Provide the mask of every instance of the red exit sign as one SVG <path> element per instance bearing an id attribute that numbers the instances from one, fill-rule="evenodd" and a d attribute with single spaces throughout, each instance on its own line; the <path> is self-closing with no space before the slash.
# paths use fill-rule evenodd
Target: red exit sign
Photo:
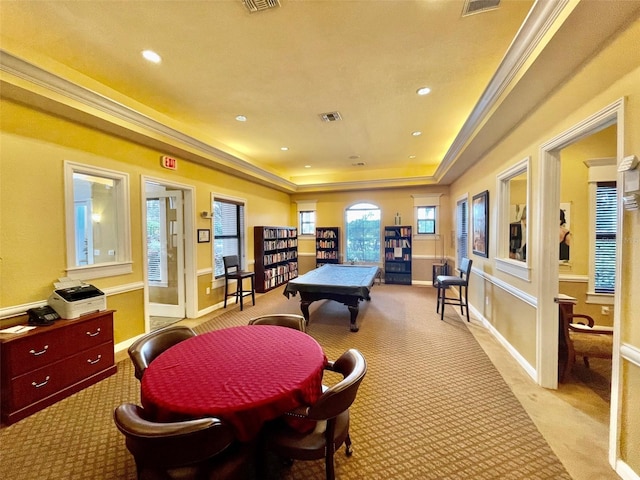
<path id="1" fill-rule="evenodd" d="M 163 156 L 162 155 L 161 160 L 162 167 L 173 170 L 177 170 L 177 160 L 174 158 L 167 156 Z"/>

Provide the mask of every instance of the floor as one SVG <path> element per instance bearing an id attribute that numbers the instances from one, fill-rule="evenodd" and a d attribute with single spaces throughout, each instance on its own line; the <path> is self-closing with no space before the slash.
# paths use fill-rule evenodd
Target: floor
<path id="1" fill-rule="evenodd" d="M 602 392 L 590 388 L 577 378 L 563 385 L 557 390 L 550 390 L 538 387 L 509 354 L 481 324 L 472 317 L 468 327 L 510 387 L 542 434 L 574 480 L 603 480 L 620 478 L 608 463 L 609 417 L 610 406 L 607 397 Z M 184 319 L 179 323 L 189 326 L 196 326 L 204 320 L 199 319 Z M 221 308 L 219 313 L 225 313 Z"/>

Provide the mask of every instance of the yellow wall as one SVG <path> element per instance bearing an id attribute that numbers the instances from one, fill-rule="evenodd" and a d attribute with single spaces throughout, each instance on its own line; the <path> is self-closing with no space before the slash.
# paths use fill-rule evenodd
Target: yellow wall
<path id="1" fill-rule="evenodd" d="M 395 214 L 399 214 L 403 225 L 413 225 L 414 241 L 412 247 L 412 280 L 418 283 L 431 281 L 431 264 L 442 257 L 444 247 L 444 255 L 452 256 L 451 240 L 452 230 L 450 204 L 447 187 L 439 186 L 427 186 L 423 187 L 412 187 L 383 190 L 361 190 L 349 192 L 340 192 L 305 194 L 292 194 L 292 205 L 291 209 L 292 219 L 297 218 L 297 201 L 316 201 L 316 225 L 320 227 L 340 227 L 340 247 L 341 261 L 346 263 L 351 260 L 343 257 L 345 253 L 345 210 L 356 203 L 365 202 L 377 205 L 381 210 L 381 226 L 394 225 Z M 440 201 L 438 230 L 439 238 L 435 239 L 431 236 L 415 237 L 416 228 L 415 217 L 414 196 L 441 194 Z M 315 242 L 313 238 L 306 239 L 302 237 L 299 241 L 299 250 L 301 257 L 301 273 L 315 266 Z M 310 260 L 313 255 L 314 261 Z"/>
<path id="2" fill-rule="evenodd" d="M 1 131 L 2 158 L 0 181 L 0 249 L 1 256 L 0 309 L 46 300 L 53 288 L 53 282 L 66 275 L 66 249 L 63 162 L 67 160 L 129 174 L 131 229 L 131 243 L 133 270 L 131 274 L 96 279 L 90 282 L 101 289 L 120 288 L 124 285 L 141 284 L 144 273 L 142 267 L 143 251 L 141 205 L 141 176 L 145 175 L 194 187 L 196 192 L 196 228 L 211 228 L 210 220 L 200 218 L 198 212 L 211 210 L 211 192 L 246 199 L 246 211 L 248 258 L 253 264 L 253 225 L 268 224 L 289 224 L 290 195 L 180 159 L 177 172 L 163 169 L 160 165 L 161 152 L 140 145 L 7 100 L 2 100 Z M 142 310 L 142 286 L 138 289 L 107 297 L 108 308 L 116 308 L 115 325 L 116 343 L 144 332 L 144 314 Z M 219 288 L 206 295 L 205 288 L 211 285 L 211 274 L 198 279 L 198 309 L 202 310 L 219 302 L 223 298 Z M 197 269 L 212 268 L 211 243 L 197 244 Z"/>
<path id="3" fill-rule="evenodd" d="M 640 22 L 635 22 L 562 86 L 451 186 L 451 199 L 456 198 L 465 193 L 472 195 L 486 189 L 493 195 L 496 183 L 495 176 L 530 155 L 533 191 L 528 216 L 529 225 L 536 220 L 536 208 L 545 192 L 536 186 L 546 184 L 540 177 L 539 151 L 541 145 L 623 97 L 625 98 L 624 133 L 624 149 L 619 155 L 640 154 L 640 69 L 637 56 L 628 55 L 632 51 L 636 51 L 640 36 Z M 535 366 L 536 337 L 535 310 L 525 301 L 525 297 L 536 298 L 539 285 L 539 275 L 534 267 L 531 271 L 531 282 L 527 282 L 501 272 L 495 268 L 495 249 L 491 248 L 489 259 L 474 257 L 474 266 L 481 273 L 472 275 L 470 286 L 470 301 L 494 326 L 503 337 L 525 358 Z M 640 306 L 631 300 L 633 292 L 637 294 L 640 277 L 640 211 L 624 212 L 624 234 L 621 255 L 623 273 L 621 281 L 620 328 L 622 342 L 640 349 Z M 640 471 L 640 452 L 638 434 L 640 430 L 640 409 L 635 408 L 640 400 L 639 368 L 622 358 L 621 412 L 621 458 L 636 470 Z M 587 158 L 609 156 L 611 151 L 608 141 L 594 137 L 581 146 L 593 151 Z M 576 207 L 588 204 L 586 198 L 580 192 L 580 204 L 573 198 L 578 192 L 570 192 L 562 200 L 573 200 Z M 574 171 L 568 172 L 562 150 L 562 177 L 574 177 Z M 575 263 L 576 272 L 587 275 L 588 271 L 581 259 Z M 576 219 L 575 227 L 581 238 L 586 230 L 582 220 Z M 524 318 L 511 318 L 503 315 L 510 310 L 524 313 Z M 523 293 L 522 299 L 505 293 L 506 286 Z M 490 231 L 495 231 L 495 205 L 492 205 Z M 531 238 L 532 245 L 539 240 Z M 577 246 L 577 251 L 587 247 Z M 613 135 L 604 131 L 603 136 Z M 583 239 L 577 238 L 578 246 Z"/>

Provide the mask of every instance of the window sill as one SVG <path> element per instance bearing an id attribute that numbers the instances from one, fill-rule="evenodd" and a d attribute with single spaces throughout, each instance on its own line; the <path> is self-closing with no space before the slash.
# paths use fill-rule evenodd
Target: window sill
<path id="1" fill-rule="evenodd" d="M 496 266 L 497 270 L 501 271 L 526 281 L 530 281 L 530 270 L 526 262 L 511 259 L 503 258 L 496 258 Z"/>
<path id="2" fill-rule="evenodd" d="M 114 263 L 92 265 L 88 266 L 74 267 L 67 268 L 67 276 L 72 279 L 77 280 L 87 280 L 128 274 L 132 273 L 132 262 L 112 262 Z"/>
<path id="3" fill-rule="evenodd" d="M 599 293 L 591 292 L 587 292 L 586 297 L 585 303 L 588 304 L 613 305 L 614 305 L 614 294 Z"/>

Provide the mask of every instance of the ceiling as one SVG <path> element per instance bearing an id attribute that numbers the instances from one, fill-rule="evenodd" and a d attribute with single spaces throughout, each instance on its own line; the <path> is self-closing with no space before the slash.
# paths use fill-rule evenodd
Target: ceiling
<path id="1" fill-rule="evenodd" d="M 281 0 L 279 7 L 250 14 L 241 0 L 179 1 L 41 1 L 0 2 L 0 38 L 6 64 L 8 54 L 83 89 L 111 102 L 111 109 L 124 108 L 143 122 L 153 122 L 193 148 L 164 150 L 293 191 L 394 186 L 452 182 L 456 175 L 447 175 L 462 150 L 455 145 L 464 143 L 500 91 L 494 86 L 508 76 L 505 68 L 523 56 L 513 39 L 526 33 L 523 22 L 538 18 L 529 14 L 533 0 L 502 0 L 497 8 L 463 17 L 464 0 L 401 0 L 397 1 Z M 140 56 L 143 49 L 152 49 L 163 57 L 160 64 L 149 63 Z M 339 111 L 341 120 L 323 123 L 320 114 Z M 415 91 L 429 86 L 431 93 L 420 97 Z M 246 122 L 236 121 L 238 115 L 246 115 Z"/>

